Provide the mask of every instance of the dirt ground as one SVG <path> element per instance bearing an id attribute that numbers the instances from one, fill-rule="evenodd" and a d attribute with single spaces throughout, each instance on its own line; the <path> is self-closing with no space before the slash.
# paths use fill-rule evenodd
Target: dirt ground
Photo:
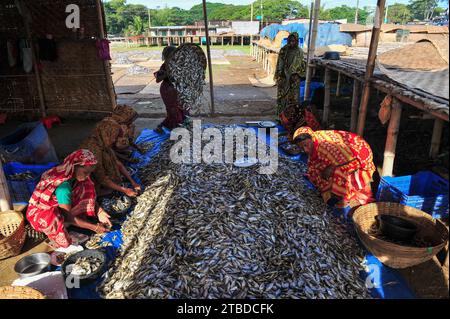
<path id="1" fill-rule="evenodd" d="M 207 89 L 201 108 L 194 113 L 193 117 L 202 119 L 204 123 L 241 124 L 248 120 L 275 120 L 275 103 L 276 91 L 275 87 L 263 88 L 252 86 L 248 76 L 265 77 L 265 71 L 247 55 L 241 55 L 235 52 L 231 55 L 216 53 L 219 57 L 213 63 L 213 70 L 216 117 L 209 116 L 209 89 Z M 141 52 L 130 54 L 124 51 L 125 56 L 129 55 L 132 64 L 113 64 L 113 78 L 119 103 L 125 103 L 133 106 L 139 112 L 139 118 L 136 123 L 138 133 L 145 128 L 155 128 L 165 117 L 165 109 L 159 94 L 159 85 L 155 83 L 152 73 L 158 70 L 161 64 L 159 52 L 148 60 Z M 398 175 L 404 175 L 427 169 L 438 169 L 448 176 L 448 155 L 439 161 L 431 161 L 427 159 L 433 121 L 420 121 L 412 117 L 420 113 L 408 106 L 403 114 L 394 173 Z M 449 285 L 448 268 L 442 268 L 437 257 L 416 267 L 411 267 L 400 271 L 418 298 L 448 298 Z M 97 122 L 86 120 L 63 119 L 63 123 L 49 130 L 49 134 L 60 160 L 77 148 L 81 141 L 89 135 Z M 377 118 L 377 108 L 384 95 L 373 91 L 365 136 L 374 151 L 376 166 L 381 167 L 386 131 L 386 126 L 382 126 Z M 333 96 L 330 120 L 331 127 L 348 130 L 350 122 L 351 91 L 339 97 Z M 12 267 L 19 258 L 32 252 L 49 251 L 48 247 L 42 243 L 36 246 L 33 242 L 27 242 L 22 255 L 0 261 L 0 286 L 10 284 L 16 277 Z M 12 120 L 0 126 L 0 136 L 5 136 L 21 122 Z M 130 74 L 129 68 L 136 65 L 145 68 L 145 74 Z M 445 127 L 443 150 L 448 150 L 448 123 Z M 348 83 L 350 89 L 352 84 Z"/>

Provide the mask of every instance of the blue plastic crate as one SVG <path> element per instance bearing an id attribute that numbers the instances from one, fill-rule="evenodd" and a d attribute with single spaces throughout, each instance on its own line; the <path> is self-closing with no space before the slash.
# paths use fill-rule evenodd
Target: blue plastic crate
<path id="1" fill-rule="evenodd" d="M 447 180 L 429 171 L 423 171 L 413 175 L 397 177 L 382 177 L 378 188 L 377 197 L 377 201 L 384 202 L 395 202 L 419 209 L 430 214 L 435 218 L 448 218 L 449 210 L 449 184 Z"/>
<path id="2" fill-rule="evenodd" d="M 45 164 L 24 164 L 17 162 L 11 162 L 3 165 L 4 172 L 10 189 L 13 205 L 26 205 L 28 202 L 36 186 L 40 179 L 42 174 L 49 169 L 57 165 L 58 163 L 53 162 Z M 34 179 L 26 181 L 17 181 L 11 180 L 10 175 L 17 173 L 23 173 L 28 171 L 33 173 L 36 175 Z"/>

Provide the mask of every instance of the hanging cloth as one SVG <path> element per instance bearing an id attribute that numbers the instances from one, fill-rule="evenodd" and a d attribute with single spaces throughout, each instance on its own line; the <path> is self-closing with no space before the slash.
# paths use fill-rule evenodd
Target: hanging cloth
<path id="1" fill-rule="evenodd" d="M 97 48 L 98 52 L 98 57 L 103 60 L 111 60 L 109 44 L 111 42 L 105 39 L 98 39 L 96 43 Z"/>
<path id="2" fill-rule="evenodd" d="M 31 73 L 33 69 L 32 51 L 31 46 L 30 46 L 28 41 L 24 40 L 21 40 L 21 46 L 20 44 L 21 50 L 22 60 L 23 64 L 23 68 L 26 73 Z"/>

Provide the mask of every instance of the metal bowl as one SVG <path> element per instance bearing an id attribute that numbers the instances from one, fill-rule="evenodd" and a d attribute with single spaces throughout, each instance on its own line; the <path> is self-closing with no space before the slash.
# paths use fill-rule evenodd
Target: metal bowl
<path id="1" fill-rule="evenodd" d="M 340 56 L 339 52 L 333 51 L 328 51 L 324 53 L 324 59 L 329 60 L 340 60 Z"/>
<path id="2" fill-rule="evenodd" d="M 49 271 L 50 267 L 51 258 L 49 254 L 45 253 L 36 253 L 28 256 L 24 257 L 17 262 L 14 267 L 15 272 L 22 278 L 30 277 L 36 275 Z"/>

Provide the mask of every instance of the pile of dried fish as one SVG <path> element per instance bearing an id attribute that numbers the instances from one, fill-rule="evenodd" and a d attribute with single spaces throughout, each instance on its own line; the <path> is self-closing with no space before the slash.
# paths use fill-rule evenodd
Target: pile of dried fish
<path id="1" fill-rule="evenodd" d="M 144 142 L 139 144 L 139 148 L 143 151 L 144 154 L 153 149 L 154 145 L 154 143 L 152 142 Z"/>
<path id="2" fill-rule="evenodd" d="M 178 93 L 179 102 L 185 110 L 195 109 L 200 104 L 205 82 L 206 58 L 203 51 L 199 46 L 192 44 L 185 44 L 178 47 L 167 62 L 167 70 L 172 83 Z"/>
<path id="3" fill-rule="evenodd" d="M 127 71 L 128 74 L 131 75 L 149 74 L 151 71 L 150 69 L 143 66 L 138 65 L 134 64 L 134 65 L 128 68 Z"/>
<path id="4" fill-rule="evenodd" d="M 85 276 L 95 272 L 101 267 L 101 262 L 98 258 L 92 257 L 81 257 L 77 259 L 75 263 L 71 264 L 66 267 L 66 272 L 69 274 L 77 276 Z"/>
<path id="5" fill-rule="evenodd" d="M 36 176 L 33 172 L 27 171 L 26 172 L 10 174 L 8 177 L 10 180 L 19 181 L 26 181 L 33 180 L 37 177 Z"/>
<path id="6" fill-rule="evenodd" d="M 346 227 L 328 212 L 319 195 L 304 184 L 302 176 L 305 171 L 305 165 L 280 157 L 278 171 L 272 175 L 259 175 L 257 165 L 250 168 L 238 168 L 230 164 L 173 164 L 169 158 L 170 142 L 165 142 L 161 151 L 141 173 L 142 182 L 146 185 L 145 190 L 138 198 L 138 204 L 122 227 L 124 242 L 114 263 L 105 275 L 98 292 L 105 298 L 371 298 L 359 274 L 363 253 L 356 241 L 347 231 Z"/>
<path id="7" fill-rule="evenodd" d="M 88 249 L 98 249 L 104 247 L 113 246 L 111 242 L 107 241 L 103 241 L 105 234 L 95 234 L 90 237 L 90 239 L 86 242 L 85 247 Z M 113 240 L 115 239 L 113 236 Z"/>

